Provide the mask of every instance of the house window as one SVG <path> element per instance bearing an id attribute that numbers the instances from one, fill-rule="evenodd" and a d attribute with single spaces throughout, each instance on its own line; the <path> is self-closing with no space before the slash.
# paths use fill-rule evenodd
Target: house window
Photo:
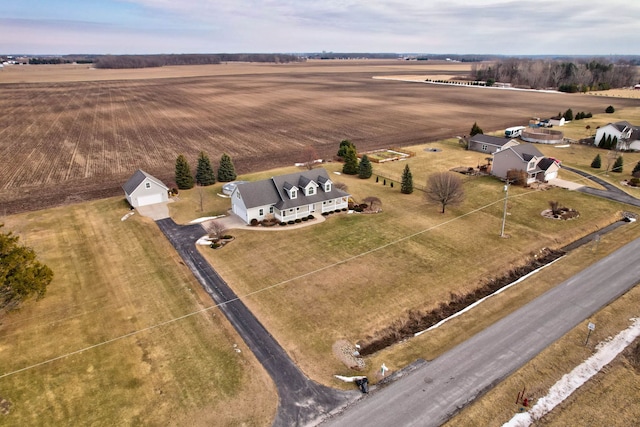
<path id="1" fill-rule="evenodd" d="M 151 184 L 148 182 L 145 183 L 145 188 L 148 189 L 152 188 L 151 187 Z"/>
<path id="2" fill-rule="evenodd" d="M 531 170 L 535 168 L 535 159 L 534 159 L 530 161 L 528 165 L 528 170 Z"/>
<path id="3" fill-rule="evenodd" d="M 264 211 L 263 209 L 259 209 L 259 216 L 263 216 L 264 215 Z"/>
<path id="4" fill-rule="evenodd" d="M 292 189 L 290 192 L 290 198 L 292 199 L 296 199 L 297 197 L 297 193 L 296 189 Z"/>
<path id="5" fill-rule="evenodd" d="M 274 213 L 274 208 L 272 205 L 269 209 L 269 213 L 272 214 Z"/>
<path id="6" fill-rule="evenodd" d="M 315 188 L 313 187 L 309 187 L 307 193 L 307 195 L 313 195 L 315 191 Z"/>
<path id="7" fill-rule="evenodd" d="M 330 192 L 331 190 L 331 184 L 332 183 L 328 182 L 326 183 L 325 183 L 324 187 L 324 191 L 326 192 Z"/>
<path id="8" fill-rule="evenodd" d="M 482 151 L 487 151 L 488 149 L 488 148 L 487 144 L 483 144 L 482 147 Z"/>

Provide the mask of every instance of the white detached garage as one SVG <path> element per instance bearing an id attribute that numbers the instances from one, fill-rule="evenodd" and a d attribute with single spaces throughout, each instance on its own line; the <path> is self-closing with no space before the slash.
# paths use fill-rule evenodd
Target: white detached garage
<path id="1" fill-rule="evenodd" d="M 125 196 L 130 205 L 135 208 L 148 205 L 160 203 L 168 201 L 168 187 L 158 179 L 139 169 L 138 169 L 128 181 L 122 187 L 125 193 Z"/>

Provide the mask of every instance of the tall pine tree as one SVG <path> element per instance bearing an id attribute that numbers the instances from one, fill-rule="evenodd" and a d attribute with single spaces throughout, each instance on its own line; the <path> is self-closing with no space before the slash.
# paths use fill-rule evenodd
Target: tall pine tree
<path id="1" fill-rule="evenodd" d="M 618 156 L 616 159 L 612 169 L 612 172 L 621 173 L 623 170 L 623 158 L 622 156 Z"/>
<path id="2" fill-rule="evenodd" d="M 372 175 L 372 165 L 366 154 L 362 156 L 362 158 L 359 165 L 359 173 L 358 171 L 359 178 L 363 179 L 367 179 L 371 177 Z"/>
<path id="3" fill-rule="evenodd" d="M 413 191 L 413 184 L 412 175 L 408 164 L 406 164 L 404 170 L 403 170 L 401 186 L 401 193 L 407 194 L 411 194 Z"/>
<path id="4" fill-rule="evenodd" d="M 344 163 L 342 171 L 344 174 L 353 175 L 357 175 L 359 171 L 357 154 L 355 148 L 350 146 L 346 148 L 344 158 Z"/>
<path id="5" fill-rule="evenodd" d="M 195 179 L 197 184 L 203 186 L 207 186 L 215 184 L 216 180 L 214 172 L 209 158 L 204 152 L 200 152 L 198 159 L 198 161 Z"/>
<path id="6" fill-rule="evenodd" d="M 593 168 L 600 169 L 601 167 L 601 159 L 600 154 L 597 154 L 595 158 L 593 160 L 591 164 L 592 169 Z"/>
<path id="7" fill-rule="evenodd" d="M 225 153 L 221 156 L 218 172 L 218 181 L 223 182 L 230 182 L 235 180 L 237 176 L 235 170 L 233 163 L 229 155 Z"/>
<path id="8" fill-rule="evenodd" d="M 476 135 L 479 134 L 483 134 L 483 130 L 477 125 L 477 121 L 476 123 L 475 121 L 471 129 L 470 134 L 471 137 Z"/>
<path id="9" fill-rule="evenodd" d="M 184 155 L 180 154 L 177 158 L 176 162 L 175 173 L 175 180 L 177 185 L 179 189 L 190 189 L 194 187 L 194 179 L 191 173 L 189 165 Z"/>

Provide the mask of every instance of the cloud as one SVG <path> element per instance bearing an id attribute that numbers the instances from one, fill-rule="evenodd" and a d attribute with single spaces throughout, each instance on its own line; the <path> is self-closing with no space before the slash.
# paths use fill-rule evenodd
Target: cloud
<path id="1" fill-rule="evenodd" d="M 576 54 L 632 53 L 640 43 L 640 2 L 583 0 L 579 3 L 551 1 L 472 0 L 336 0 L 314 1 L 288 0 L 98 0 L 86 4 L 99 4 L 98 12 L 92 14 L 92 9 L 85 5 L 64 22 L 58 19 L 44 18 L 24 23 L 35 31 L 30 35 L 22 31 L 23 41 L 37 45 L 37 38 L 44 39 L 42 30 L 71 35 L 74 30 L 78 38 L 95 37 L 95 46 L 106 46 L 109 39 L 113 43 L 108 51 L 125 53 L 166 52 L 168 48 L 181 52 L 241 52 L 302 52 L 326 50 L 338 51 L 535 54 L 551 53 Z M 12 16 L 0 6 L 0 16 Z M 0 47 L 10 45 L 9 41 L 1 40 Z M 128 35 L 124 43 L 118 32 Z M 98 39 L 101 33 L 107 35 L 107 40 Z M 11 44 L 21 41 L 10 36 Z M 87 40 L 77 40 L 84 46 Z"/>

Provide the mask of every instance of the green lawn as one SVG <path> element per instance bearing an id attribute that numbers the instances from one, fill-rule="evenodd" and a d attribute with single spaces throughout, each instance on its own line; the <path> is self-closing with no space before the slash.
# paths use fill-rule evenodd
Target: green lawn
<path id="1" fill-rule="evenodd" d="M 56 274 L 44 300 L 28 303 L 20 310 L 0 319 L 0 398 L 11 402 L 9 415 L 0 415 L 0 425 L 181 425 L 187 423 L 198 425 L 271 425 L 278 399 L 271 381 L 220 312 L 213 309 L 158 327 L 154 326 L 211 306 L 212 302 L 179 259 L 154 222 L 135 215 L 122 223 L 120 219 L 128 210 L 121 197 L 104 200 L 3 218 L 7 229 L 17 233 Z M 233 344 L 239 345 L 240 353 L 235 351 Z M 251 396 L 251 406 L 246 403 L 247 396 Z"/>

